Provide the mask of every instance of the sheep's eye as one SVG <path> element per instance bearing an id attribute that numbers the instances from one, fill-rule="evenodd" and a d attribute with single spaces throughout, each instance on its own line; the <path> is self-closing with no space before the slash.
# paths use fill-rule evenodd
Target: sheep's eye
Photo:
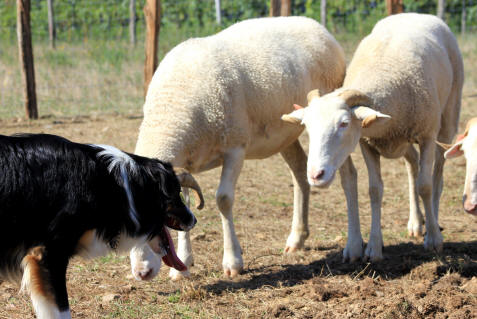
<path id="1" fill-rule="evenodd" d="M 347 122 L 341 122 L 339 126 L 341 128 L 345 128 L 350 124 Z"/>

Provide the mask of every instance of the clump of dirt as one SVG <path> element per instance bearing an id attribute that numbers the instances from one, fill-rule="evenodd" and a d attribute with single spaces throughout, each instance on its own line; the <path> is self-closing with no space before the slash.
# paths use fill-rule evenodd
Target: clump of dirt
<path id="1" fill-rule="evenodd" d="M 283 305 L 276 305 L 271 311 L 272 316 L 275 318 L 290 318 L 294 316 L 294 312 L 292 311 L 287 307 Z"/>
<path id="2" fill-rule="evenodd" d="M 321 278 L 313 278 L 309 284 L 310 287 L 308 297 L 314 300 L 325 302 L 331 299 L 336 298 L 341 298 L 349 296 L 346 292 L 336 288 L 332 285 Z"/>

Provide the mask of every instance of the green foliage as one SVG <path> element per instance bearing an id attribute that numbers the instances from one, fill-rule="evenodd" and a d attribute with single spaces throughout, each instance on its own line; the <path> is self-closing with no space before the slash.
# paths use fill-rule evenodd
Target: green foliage
<path id="1" fill-rule="evenodd" d="M 58 39 L 71 42 L 77 40 L 88 41 L 92 38 L 97 39 L 126 39 L 128 35 L 129 13 L 129 0 L 54 0 L 55 20 Z M 222 25 L 218 26 L 215 21 L 215 0 L 162 0 L 162 13 L 161 27 L 173 32 L 184 34 L 188 36 L 196 36 L 213 33 L 238 21 L 250 18 L 268 16 L 270 0 L 221 0 Z M 346 32 L 352 32 L 361 35 L 368 33 L 377 21 L 386 15 L 385 0 L 334 0 L 327 2 L 327 26 L 333 33 Z M 1 0 L 0 5 L 0 39 L 9 39 L 14 40 L 16 36 L 16 0 Z M 46 0 L 31 0 L 31 23 L 34 40 L 47 39 L 48 31 Z M 305 15 L 319 20 L 320 14 L 320 0 L 292 0 L 292 15 Z M 446 21 L 451 27 L 455 31 L 460 29 L 462 9 L 462 0 L 446 0 Z M 435 14 L 437 0 L 404 0 L 405 11 Z M 467 0 L 467 16 L 466 23 L 469 28 L 477 27 L 477 1 Z M 137 28 L 137 34 L 141 36 L 144 32 L 144 16 L 143 9 L 146 0 L 136 0 Z"/>

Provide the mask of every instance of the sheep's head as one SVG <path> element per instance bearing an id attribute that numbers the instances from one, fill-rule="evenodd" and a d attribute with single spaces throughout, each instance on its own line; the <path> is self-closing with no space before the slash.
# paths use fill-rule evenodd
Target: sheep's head
<path id="1" fill-rule="evenodd" d="M 282 120 L 297 125 L 305 125 L 307 129 L 310 139 L 307 173 L 309 183 L 313 186 L 326 187 L 330 185 L 334 178 L 336 171 L 344 162 L 357 145 L 363 129 L 369 129 L 390 119 L 390 116 L 382 114 L 371 108 L 371 99 L 360 91 L 354 90 L 338 90 L 320 97 L 319 90 L 313 90 L 308 95 L 308 106 L 304 107 L 294 104 L 295 111 L 282 116 Z"/>
<path id="2" fill-rule="evenodd" d="M 438 142 L 437 143 L 446 150 L 443 156 L 447 159 L 452 159 L 464 155 L 466 160 L 466 170 L 463 199 L 463 206 L 465 211 L 470 214 L 477 216 L 477 118 L 472 118 L 467 124 L 464 134 L 457 135 L 456 141 L 452 144 L 446 144 Z"/>

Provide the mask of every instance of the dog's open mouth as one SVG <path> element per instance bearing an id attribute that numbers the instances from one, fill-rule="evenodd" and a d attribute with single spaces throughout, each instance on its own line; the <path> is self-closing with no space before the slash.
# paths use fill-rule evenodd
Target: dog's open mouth
<path id="1" fill-rule="evenodd" d="M 178 257 L 175 250 L 173 241 L 168 230 L 166 226 L 163 226 L 160 234 L 151 240 L 150 245 L 153 250 L 162 257 L 163 262 L 170 267 L 172 267 L 179 271 L 186 271 L 187 267 L 183 263 Z M 158 237 L 159 241 L 155 239 Z"/>

